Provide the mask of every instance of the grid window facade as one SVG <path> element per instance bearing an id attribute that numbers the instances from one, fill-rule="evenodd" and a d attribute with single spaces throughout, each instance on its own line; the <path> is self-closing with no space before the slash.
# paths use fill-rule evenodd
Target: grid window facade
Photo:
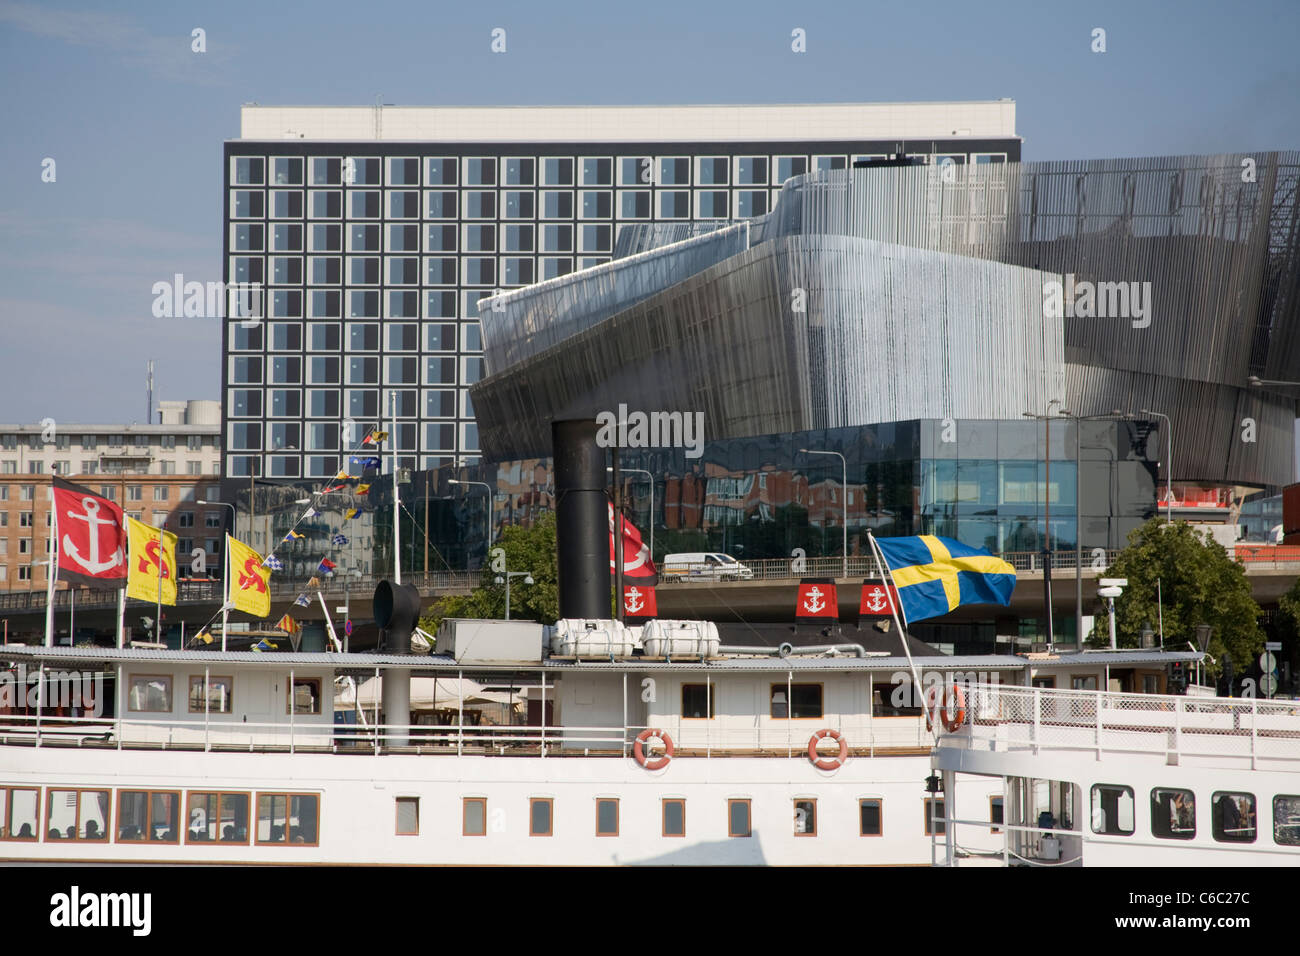
<path id="1" fill-rule="evenodd" d="M 322 476 L 330 461 L 355 449 L 342 447 L 344 421 L 350 417 L 364 429 L 387 411 L 386 388 L 409 389 L 415 414 L 403 467 L 420 467 L 426 450 L 472 462 L 479 449 L 467 388 L 488 373 L 480 357 L 477 301 L 500 290 L 541 282 L 610 261 L 623 224 L 658 220 L 719 222 L 765 216 L 785 179 L 822 169 L 842 169 L 858 158 L 891 154 L 896 143 L 861 140 L 832 142 L 456 143 L 237 141 L 226 144 L 226 280 L 266 286 L 251 295 L 253 314 L 268 321 L 243 325 L 229 318 L 224 338 L 223 434 L 227 436 L 225 471 L 228 476 Z M 1019 162 L 1018 139 L 926 142 L 934 157 L 961 163 Z M 271 430 L 272 421 L 299 426 Z"/>

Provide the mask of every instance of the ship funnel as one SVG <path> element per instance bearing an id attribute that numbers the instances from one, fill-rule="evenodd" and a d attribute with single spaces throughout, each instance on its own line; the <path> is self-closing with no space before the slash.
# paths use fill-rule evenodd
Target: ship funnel
<path id="1" fill-rule="evenodd" d="M 552 422 L 552 434 L 557 520 L 558 597 L 560 619 L 607 620 L 611 611 L 611 590 L 608 506 L 606 492 L 606 453 L 597 443 L 597 423 L 593 420 L 567 420 Z"/>

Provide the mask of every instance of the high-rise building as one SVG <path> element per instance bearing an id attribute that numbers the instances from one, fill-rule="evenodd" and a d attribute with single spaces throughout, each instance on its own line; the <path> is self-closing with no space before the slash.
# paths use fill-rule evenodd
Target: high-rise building
<path id="1" fill-rule="evenodd" d="M 748 219 L 768 214 L 783 182 L 794 176 L 905 152 L 956 165 L 1015 163 L 1021 158 L 1013 102 L 958 103 L 631 107 L 242 107 L 240 138 L 225 143 L 225 282 L 243 285 L 246 311 L 226 319 L 223 341 L 224 474 L 232 481 L 248 477 L 324 479 L 334 476 L 368 430 L 390 419 L 402 467 L 431 468 L 477 460 L 481 447 L 468 387 L 484 376 L 477 302 L 499 290 L 529 285 L 610 261 L 619 232 L 629 224 L 666 221 L 684 224 Z"/>

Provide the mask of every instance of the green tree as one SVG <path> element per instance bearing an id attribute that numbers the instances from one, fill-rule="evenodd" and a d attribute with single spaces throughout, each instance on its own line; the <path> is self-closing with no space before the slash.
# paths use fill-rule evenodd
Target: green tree
<path id="1" fill-rule="evenodd" d="M 1213 629 L 1208 651 L 1217 661 L 1211 671 L 1218 673 L 1225 655 L 1230 655 L 1239 674 L 1262 649 L 1264 634 L 1259 625 L 1260 608 L 1253 598 L 1244 568 L 1221 545 L 1184 523 L 1171 524 L 1156 517 L 1128 535 L 1129 543 L 1103 576 L 1129 579 L 1121 597 L 1116 600 L 1117 644 L 1122 647 L 1138 647 L 1143 626 L 1156 627 L 1161 612 L 1157 605 L 1157 583 L 1159 579 L 1166 647 L 1196 644 L 1196 626 L 1207 623 Z M 1109 641 L 1108 626 L 1101 616 L 1088 644 L 1104 647 Z"/>
<path id="2" fill-rule="evenodd" d="M 503 529 L 495 545 L 504 551 L 504 569 L 530 572 L 535 583 L 527 586 L 521 576 L 511 579 L 511 619 L 538 621 L 545 624 L 553 624 L 558 614 L 558 583 L 556 549 L 556 525 L 554 513 L 548 512 L 540 514 L 531 527 L 510 526 Z M 434 602 L 421 618 L 420 626 L 433 635 L 444 618 L 504 618 L 506 607 L 506 586 L 494 582 L 499 573 L 504 578 L 499 561 L 490 559 L 481 583 L 467 595 L 449 595 Z"/>
<path id="3" fill-rule="evenodd" d="M 1288 641 L 1288 646 L 1294 647 L 1300 640 L 1300 578 L 1298 578 L 1289 591 L 1279 598 L 1279 612 L 1277 620 L 1278 640 Z"/>

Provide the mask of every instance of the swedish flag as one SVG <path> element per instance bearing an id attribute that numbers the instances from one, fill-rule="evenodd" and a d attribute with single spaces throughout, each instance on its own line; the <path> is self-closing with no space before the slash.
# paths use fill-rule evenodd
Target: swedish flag
<path id="1" fill-rule="evenodd" d="M 954 539 L 929 535 L 907 537 L 877 538 L 876 542 L 890 570 L 906 620 L 910 622 L 943 615 L 964 604 L 1009 604 L 1016 580 L 1014 567 L 985 550 L 969 547 Z"/>

